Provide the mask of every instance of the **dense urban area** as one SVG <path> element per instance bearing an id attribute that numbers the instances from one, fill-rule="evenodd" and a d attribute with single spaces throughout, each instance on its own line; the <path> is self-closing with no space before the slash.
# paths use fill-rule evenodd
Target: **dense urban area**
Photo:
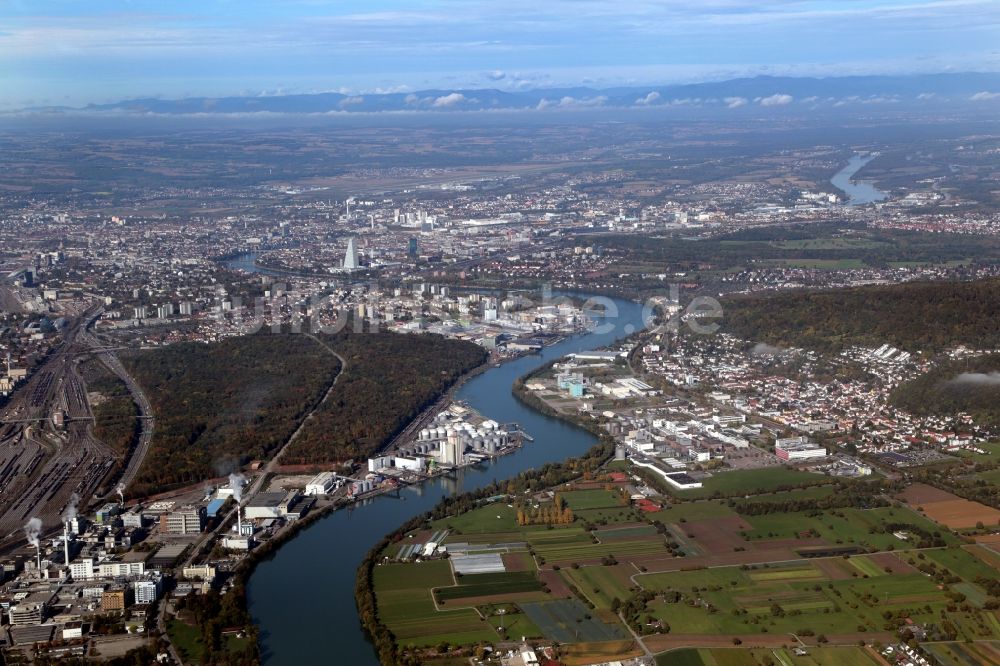
<path id="1" fill-rule="evenodd" d="M 373 546 L 357 573 L 354 599 L 362 627 L 383 664 L 643 664 L 1000 664 L 1000 129 L 991 115 L 941 119 L 936 113 L 874 120 L 638 121 L 378 127 L 121 132 L 0 131 L 0 338 L 0 640 L 4 663 L 257 664 L 265 657 L 252 585 L 256 569 L 338 512 L 360 521 L 385 497 L 408 503 L 436 481 L 451 491 Z M 517 405 L 570 426 L 581 443 L 569 460 L 548 460 L 509 478 L 489 476 L 490 467 L 551 445 L 545 434 L 462 396 L 475 379 L 538 357 L 510 388 Z M 643 312 L 599 346 L 540 357 L 615 323 L 628 302 Z M 330 633 L 359 623 L 354 616 L 326 619 Z M 474 470 L 488 470 L 481 488 L 462 483 Z"/>

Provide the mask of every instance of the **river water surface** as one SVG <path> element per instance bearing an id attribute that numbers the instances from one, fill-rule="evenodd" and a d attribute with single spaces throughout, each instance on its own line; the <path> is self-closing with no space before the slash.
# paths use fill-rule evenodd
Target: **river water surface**
<path id="1" fill-rule="evenodd" d="M 571 353 L 607 346 L 642 326 L 642 307 L 635 303 L 611 298 L 618 315 L 611 309 L 594 330 L 546 348 L 538 355 L 524 357 L 490 369 L 466 382 L 455 395 L 488 417 L 501 422 L 518 422 L 534 439 L 519 450 L 490 463 L 460 470 L 453 477 L 442 477 L 403 490 L 400 497 L 382 496 L 361 505 L 331 513 L 282 546 L 272 558 L 260 563 L 248 584 L 249 609 L 260 630 L 264 664 L 273 665 L 341 664 L 362 665 L 379 663 L 372 646 L 364 636 L 357 615 L 353 593 L 356 571 L 367 552 L 376 542 L 407 520 L 430 509 L 445 496 L 471 490 L 514 476 L 525 470 L 581 454 L 597 442 L 594 436 L 586 431 L 530 409 L 512 397 L 511 388 L 516 379 L 550 361 Z"/>
<path id="2" fill-rule="evenodd" d="M 843 169 L 833 176 L 831 180 L 832 184 L 847 194 L 848 198 L 847 205 L 862 205 L 885 200 L 889 196 L 884 192 L 879 190 L 867 181 L 852 181 L 853 176 L 876 157 L 876 155 L 854 155 Z"/>

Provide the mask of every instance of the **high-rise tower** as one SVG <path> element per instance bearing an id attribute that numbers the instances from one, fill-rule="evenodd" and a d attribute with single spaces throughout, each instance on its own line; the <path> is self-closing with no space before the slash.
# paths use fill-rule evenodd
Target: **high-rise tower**
<path id="1" fill-rule="evenodd" d="M 358 268 L 358 255 L 355 240 L 352 236 L 348 241 L 348 244 L 343 263 L 343 268 L 347 270 L 353 270 Z"/>

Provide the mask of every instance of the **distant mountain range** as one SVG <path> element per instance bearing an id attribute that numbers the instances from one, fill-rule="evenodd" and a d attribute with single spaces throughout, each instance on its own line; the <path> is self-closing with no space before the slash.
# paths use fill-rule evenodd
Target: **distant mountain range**
<path id="1" fill-rule="evenodd" d="M 33 108 L 29 111 L 54 113 L 70 112 L 185 115 L 192 114 L 305 114 L 421 111 L 444 112 L 479 110 L 537 110 L 608 107 L 617 108 L 671 106 L 699 106 L 723 109 L 832 107 L 864 104 L 1000 103 L 1000 73 L 950 73 L 942 74 L 898 76 L 858 76 L 815 78 L 762 76 L 724 81 L 677 85 L 620 87 L 605 89 L 578 87 L 509 91 L 494 89 L 425 90 L 406 93 L 376 93 L 352 95 L 333 92 L 302 94 L 222 97 L 197 97 L 174 100 L 152 98 L 134 99 L 107 104 L 93 104 L 82 108 L 56 107 Z"/>

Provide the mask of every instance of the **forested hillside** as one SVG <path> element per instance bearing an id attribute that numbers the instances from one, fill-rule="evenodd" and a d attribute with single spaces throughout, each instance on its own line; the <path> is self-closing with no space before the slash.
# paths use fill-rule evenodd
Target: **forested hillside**
<path id="1" fill-rule="evenodd" d="M 798 346 L 830 351 L 857 344 L 874 347 L 887 343 L 905 350 L 934 352 L 958 345 L 991 349 L 1000 347 L 1000 319 L 995 314 L 1000 311 L 1000 280 L 985 280 L 974 282 L 947 282 L 913 283 L 821 291 L 755 295 L 729 298 L 723 304 L 722 330 L 742 338 L 782 346 Z"/>
<path id="2" fill-rule="evenodd" d="M 315 463 L 369 455 L 386 443 L 425 408 L 430 405 L 462 375 L 486 361 L 486 351 L 472 343 L 446 339 L 437 335 L 402 335 L 390 333 L 357 335 L 343 335 L 325 339 L 347 361 L 347 367 L 329 401 L 320 408 L 282 459 L 286 463 Z"/>
<path id="3" fill-rule="evenodd" d="M 133 489 L 137 494 L 152 493 L 174 485 L 188 484 L 220 474 L 215 469 L 271 455 L 291 434 L 339 372 L 340 362 L 316 341 L 304 335 L 266 334 L 230 338 L 217 344 L 180 343 L 123 357 L 122 362 L 147 393 L 156 419 L 152 444 Z"/>
<path id="4" fill-rule="evenodd" d="M 914 414 L 923 416 L 927 415 L 950 416 L 962 412 L 970 414 L 978 424 L 993 426 L 1000 425 L 1000 355 L 987 355 L 978 357 L 940 364 L 924 375 L 897 388 L 891 397 L 893 404 Z"/>
<path id="5" fill-rule="evenodd" d="M 324 345 L 307 335 L 261 333 L 257 335 L 230 338 L 217 344 L 181 343 L 124 357 L 125 366 L 146 391 L 157 419 L 151 448 L 133 490 L 138 494 L 147 494 L 209 478 L 234 465 L 271 457 L 319 402 L 340 370 L 340 362 Z M 337 461 L 374 452 L 467 371 L 484 362 L 485 352 L 475 344 L 449 340 L 435 335 L 360 334 L 345 333 L 321 339 L 348 362 L 331 395 L 306 426 L 283 462 L 318 462 Z"/>

